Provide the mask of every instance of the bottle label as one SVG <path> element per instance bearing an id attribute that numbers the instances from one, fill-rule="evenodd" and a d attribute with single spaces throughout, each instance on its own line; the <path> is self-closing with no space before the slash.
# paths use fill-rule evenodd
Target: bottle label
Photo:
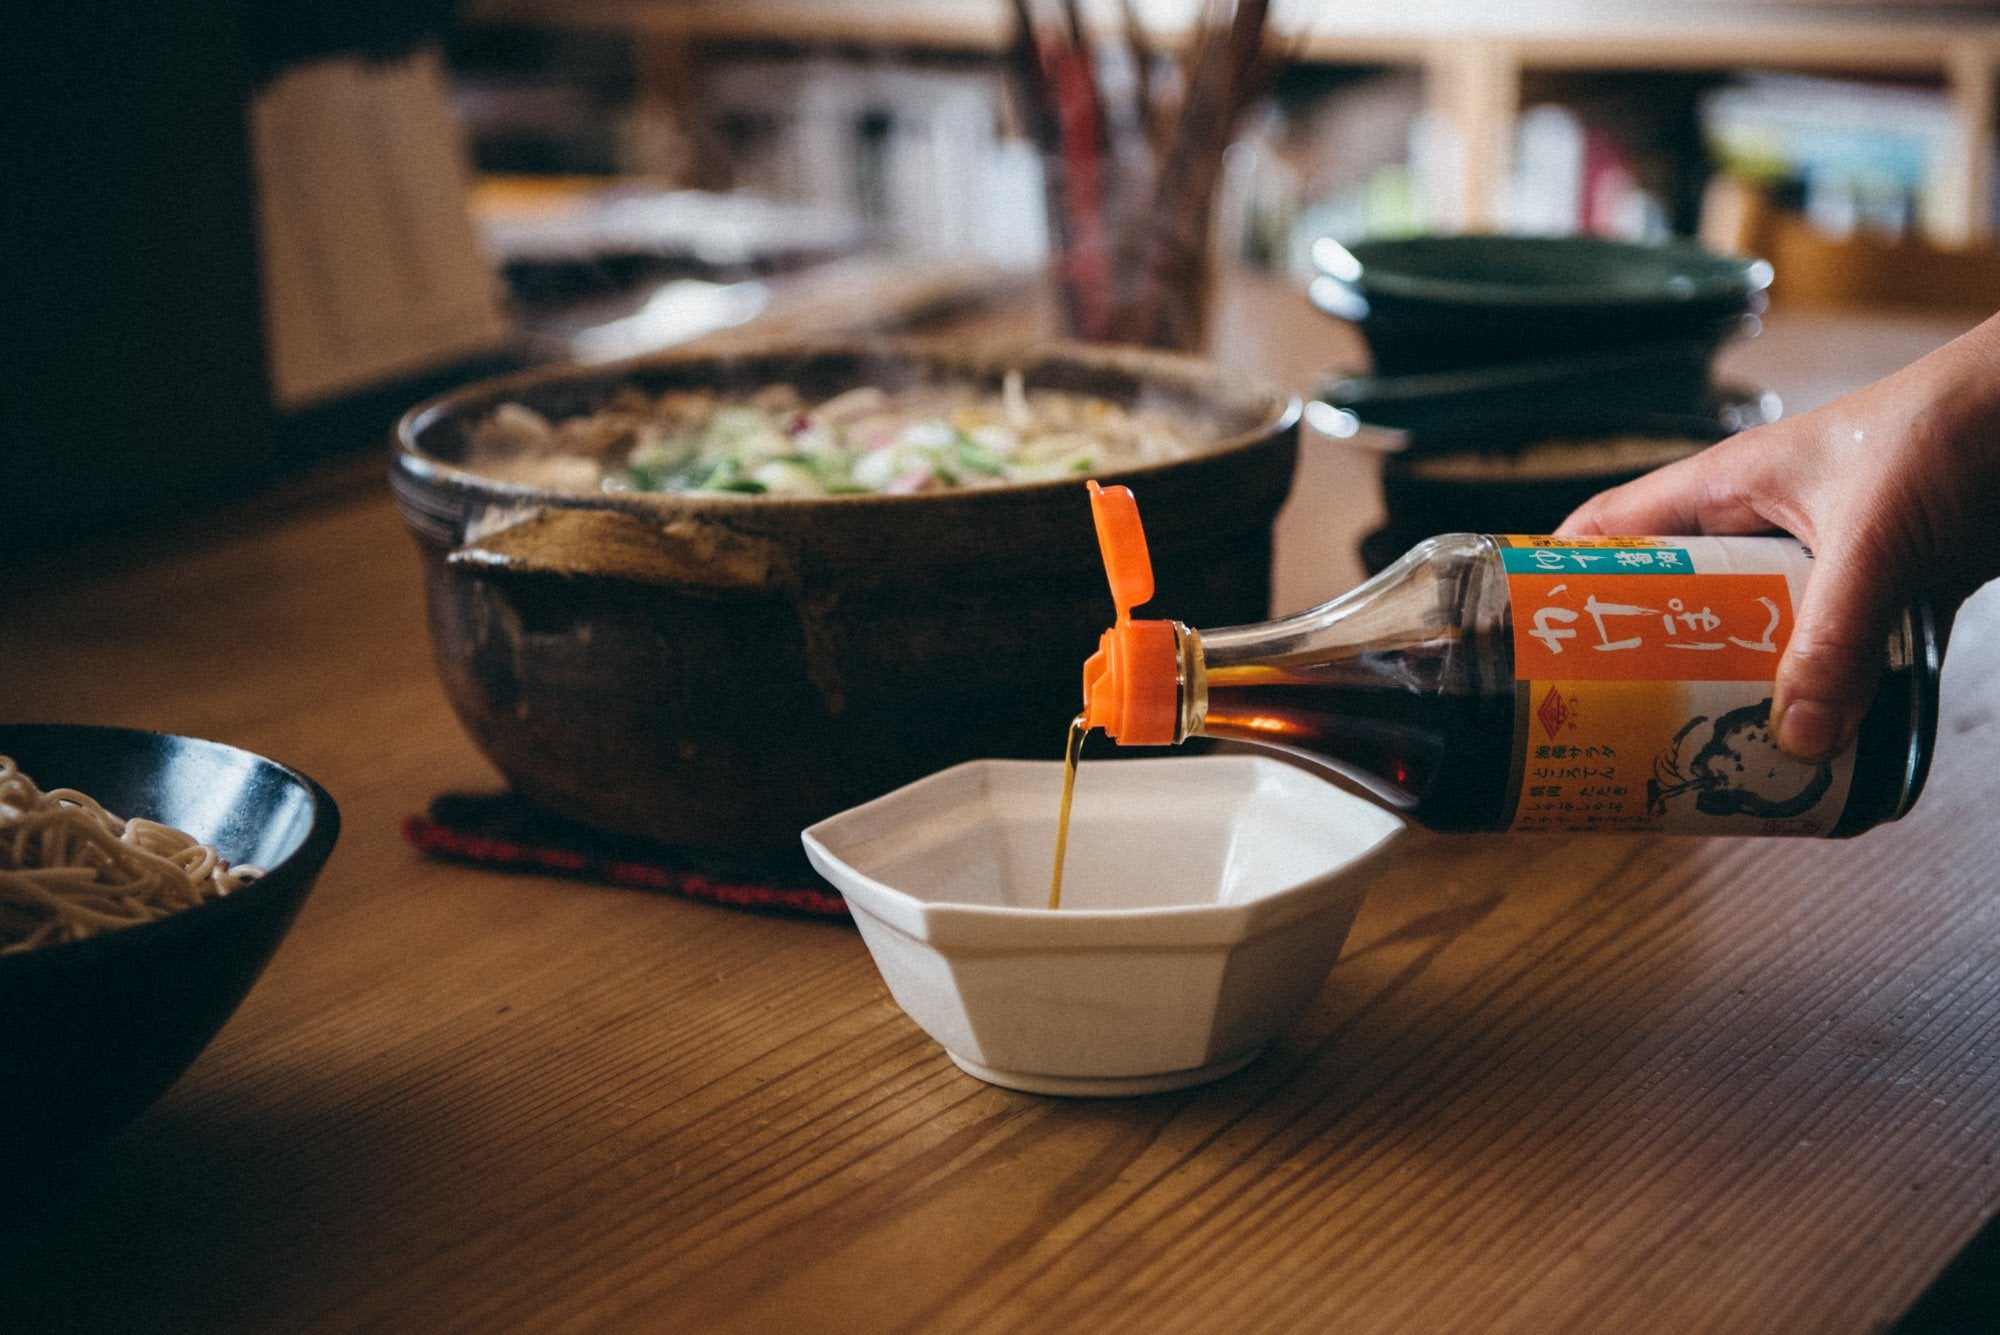
<path id="1" fill-rule="evenodd" d="M 1560 538 L 1499 536 L 1512 610 L 1517 705 L 1512 830 L 1531 831 L 1825 835 L 1845 808 L 1853 767 L 1853 750 L 1825 765 L 1801 762 L 1777 750 L 1770 727 L 1771 686 L 1813 563 L 1799 543 L 1783 538 Z"/>

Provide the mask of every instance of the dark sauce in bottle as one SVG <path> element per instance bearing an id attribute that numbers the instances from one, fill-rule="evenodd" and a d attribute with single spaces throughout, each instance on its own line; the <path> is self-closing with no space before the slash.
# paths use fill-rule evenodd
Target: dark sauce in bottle
<path id="1" fill-rule="evenodd" d="M 1504 828 L 1510 821 L 1516 725 L 1513 649 L 1503 580 L 1487 559 L 1490 548 L 1481 540 L 1466 540 L 1402 585 L 1376 585 L 1329 607 L 1354 605 L 1339 618 L 1303 613 L 1297 635 L 1275 656 L 1259 650 L 1267 636 L 1237 632 L 1191 632 L 1203 643 L 1196 730 L 1200 735 L 1279 746 L 1323 761 L 1429 829 L 1466 833 Z"/>
<path id="2" fill-rule="evenodd" d="M 1850 754 L 1819 766 L 1778 752 L 1768 717 L 1785 599 L 1796 599 L 1811 558 L 1796 543 L 1773 537 L 1575 539 L 1449 534 L 1427 540 L 1369 582 L 1320 606 L 1271 621 L 1209 630 L 1129 614 L 1152 595 L 1151 577 L 1129 492 L 1097 488 L 1092 499 L 1118 617 L 1085 667 L 1085 727 L 1101 727 L 1119 744 L 1159 745 L 1199 736 L 1272 746 L 1320 759 L 1431 830 L 1852 836 L 1905 813 L 1920 794 L 1934 741 L 1940 649 L 1927 605 L 1912 603 L 1887 639 L 1879 688 Z M 1845 771 L 1846 797 L 1830 797 Z"/>
<path id="3" fill-rule="evenodd" d="M 1220 669 L 1208 677 L 1208 712 L 1201 735 L 1284 747 L 1327 762 L 1429 828 L 1442 831 L 1478 831 L 1504 828 L 1512 812 L 1506 809 L 1513 744 L 1514 697 L 1512 691 L 1452 692 L 1426 696 L 1314 680 L 1309 670 L 1263 676 L 1254 669 Z"/>
<path id="4" fill-rule="evenodd" d="M 1888 658 L 1874 699 L 1858 730 L 1852 780 L 1847 802 L 1829 837 L 1848 837 L 1902 816 L 1918 798 L 1927 778 L 1935 740 L 1940 649 L 1929 605 L 1920 602 L 1906 611 L 1889 644 Z"/>
<path id="5" fill-rule="evenodd" d="M 1353 663 L 1341 660 L 1274 667 L 1256 664 L 1211 667 L 1204 672 L 1207 706 L 1199 734 L 1280 747 L 1325 761 L 1428 828 L 1443 832 L 1504 831 L 1514 818 L 1522 704 L 1513 680 L 1510 616 L 1492 633 L 1467 632 L 1456 648 L 1465 670 L 1380 672 L 1381 652 L 1374 655 L 1377 674 L 1445 682 L 1438 689 L 1423 691 L 1356 683 Z M 1828 837 L 1850 837 L 1903 814 L 1918 797 L 1927 776 L 1935 729 L 1936 650 L 1927 610 L 1918 605 L 1893 637 L 1877 694 L 1859 729 L 1848 798 Z M 1390 653 L 1423 653 L 1415 647 Z"/>

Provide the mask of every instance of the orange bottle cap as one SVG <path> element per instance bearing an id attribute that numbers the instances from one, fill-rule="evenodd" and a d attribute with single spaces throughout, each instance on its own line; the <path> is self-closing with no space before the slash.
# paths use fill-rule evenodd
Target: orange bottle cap
<path id="1" fill-rule="evenodd" d="M 1102 635 L 1099 650 L 1084 664 L 1084 720 L 1086 728 L 1100 728 L 1120 745 L 1164 745 L 1176 742 L 1179 717 L 1179 639 L 1170 620 L 1132 620 L 1130 610 L 1153 597 L 1154 583 L 1146 541 L 1133 493 L 1125 486 L 1104 487 L 1088 481 L 1093 517 L 1116 611 L 1116 623 Z"/>
<path id="2" fill-rule="evenodd" d="M 1093 480 L 1087 482 L 1094 523 L 1118 618 L 1122 622 L 1133 608 L 1150 600 L 1154 593 L 1154 582 L 1147 542 L 1133 492 L 1123 485 L 1106 488 Z"/>

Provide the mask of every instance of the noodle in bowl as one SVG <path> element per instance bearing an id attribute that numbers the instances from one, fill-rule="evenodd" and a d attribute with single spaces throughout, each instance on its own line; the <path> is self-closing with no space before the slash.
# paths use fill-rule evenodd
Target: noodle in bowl
<path id="1" fill-rule="evenodd" d="M 43 792 L 12 758 L 0 754 L 0 956 L 82 939 L 100 932 L 149 922 L 229 893 L 262 874 L 260 867 L 228 864 L 214 848 L 173 827 L 142 818 L 122 818 L 105 810 L 94 798 L 70 788 Z"/>
<path id="2" fill-rule="evenodd" d="M 341 826 L 335 802 L 308 774 L 222 742 L 135 729 L 56 723 L 0 723 L 0 803 L 0 1124 L 26 1153 L 29 1173 L 58 1188 L 75 1157 L 147 1107 L 184 1072 L 235 1011 L 282 942 L 332 851 Z"/>

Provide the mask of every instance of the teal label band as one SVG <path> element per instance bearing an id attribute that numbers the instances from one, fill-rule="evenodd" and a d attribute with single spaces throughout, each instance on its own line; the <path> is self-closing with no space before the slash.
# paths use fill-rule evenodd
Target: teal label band
<path id="1" fill-rule="evenodd" d="M 1551 547 L 1501 548 L 1505 571 L 1510 574 L 1540 573 L 1653 574 L 1699 574 L 1688 550 L 1677 547 Z"/>

